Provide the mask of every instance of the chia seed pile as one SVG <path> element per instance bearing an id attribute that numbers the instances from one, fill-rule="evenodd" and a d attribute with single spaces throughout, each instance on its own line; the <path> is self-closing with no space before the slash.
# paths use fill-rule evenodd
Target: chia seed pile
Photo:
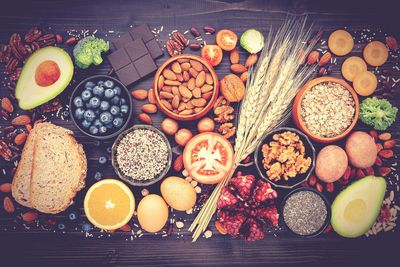
<path id="1" fill-rule="evenodd" d="M 313 234 L 322 228 L 326 220 L 327 216 L 327 208 L 322 198 L 317 194 L 313 192 L 309 191 L 300 191 L 290 196 L 286 201 L 283 210 L 283 217 L 286 224 L 294 233 L 304 236 Z"/>
<path id="2" fill-rule="evenodd" d="M 165 169 L 168 161 L 168 148 L 164 139 L 157 133 L 151 130 L 145 129 L 136 129 L 123 137 L 117 147 L 116 157 L 119 168 L 124 175 L 129 177 L 132 180 L 149 180 L 154 178 Z"/>

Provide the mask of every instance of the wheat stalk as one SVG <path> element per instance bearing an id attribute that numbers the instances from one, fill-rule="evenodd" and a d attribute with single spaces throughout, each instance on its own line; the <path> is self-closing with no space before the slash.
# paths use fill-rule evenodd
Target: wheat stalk
<path id="1" fill-rule="evenodd" d="M 315 39 L 308 46 L 305 41 L 309 40 L 311 28 L 306 29 L 305 24 L 307 18 L 302 18 L 298 20 L 289 20 L 280 27 L 272 41 L 273 33 L 271 29 L 268 35 L 264 47 L 257 64 L 254 68 L 249 69 L 249 78 L 246 85 L 246 94 L 240 106 L 235 144 L 235 155 L 234 159 L 235 169 L 249 154 L 253 153 L 258 143 L 264 134 L 272 130 L 285 122 L 290 115 L 290 107 L 293 99 L 302 85 L 312 76 L 314 68 L 309 66 L 301 66 L 299 56 L 302 49 L 306 55 L 315 44 Z M 194 243 L 202 233 L 204 232 L 216 210 L 216 204 L 221 190 L 228 182 L 233 175 L 235 170 L 233 170 L 222 182 L 218 184 L 188 230 L 190 231 L 195 230 L 192 237 Z"/>

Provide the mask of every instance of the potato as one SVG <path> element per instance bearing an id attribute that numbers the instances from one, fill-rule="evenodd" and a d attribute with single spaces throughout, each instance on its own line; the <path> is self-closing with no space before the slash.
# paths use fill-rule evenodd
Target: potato
<path id="1" fill-rule="evenodd" d="M 186 211 L 191 209 L 195 205 L 196 201 L 196 192 L 190 183 L 184 179 L 176 176 L 172 176 L 165 179 L 162 183 L 160 187 L 161 193 L 163 197 L 167 203 L 169 205 L 176 210 L 181 211 Z"/>
<path id="2" fill-rule="evenodd" d="M 364 168 L 371 167 L 375 163 L 377 155 L 377 150 L 376 145 L 372 137 L 367 133 L 359 131 L 355 131 L 347 138 L 345 149 L 348 156 L 350 162 L 354 167 L 359 168 Z"/>
<path id="3" fill-rule="evenodd" d="M 345 152 L 341 147 L 334 145 L 329 145 L 325 147 L 318 153 L 316 161 L 316 167 L 315 172 L 318 178 L 322 181 L 327 183 L 331 183 L 336 181 L 340 179 L 343 175 L 348 165 L 348 160 L 347 156 Z"/>

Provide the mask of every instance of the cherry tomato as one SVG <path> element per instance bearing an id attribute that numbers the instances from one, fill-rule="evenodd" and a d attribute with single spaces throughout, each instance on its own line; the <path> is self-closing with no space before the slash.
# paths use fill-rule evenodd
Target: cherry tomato
<path id="1" fill-rule="evenodd" d="M 226 51 L 229 51 L 233 50 L 236 46 L 238 39 L 237 35 L 232 31 L 225 29 L 223 29 L 218 32 L 216 36 L 216 42 L 219 47 Z"/>
<path id="2" fill-rule="evenodd" d="M 215 45 L 207 45 L 203 47 L 201 51 L 201 56 L 206 60 L 213 66 L 216 66 L 220 64 L 222 60 L 223 55 L 223 51 L 222 50 L 219 46 Z"/>

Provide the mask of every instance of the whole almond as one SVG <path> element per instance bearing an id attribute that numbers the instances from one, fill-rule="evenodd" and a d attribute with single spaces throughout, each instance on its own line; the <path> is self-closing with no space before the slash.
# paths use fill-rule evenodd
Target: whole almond
<path id="1" fill-rule="evenodd" d="M 189 73 L 187 73 L 189 72 L 185 70 L 185 72 L 184 70 L 182 75 L 185 82 L 189 81 L 190 77 Z"/>
<path id="2" fill-rule="evenodd" d="M 181 85 L 179 87 L 179 91 L 182 96 L 183 97 L 187 98 L 191 98 L 192 96 L 192 92 L 187 88 Z"/>
<path id="3" fill-rule="evenodd" d="M 38 217 L 38 213 L 37 213 L 33 211 L 30 211 L 23 213 L 22 216 L 23 221 L 29 223 L 35 221 Z"/>
<path id="4" fill-rule="evenodd" d="M 11 198 L 7 196 L 5 197 L 4 198 L 3 202 L 4 210 L 8 213 L 14 213 L 15 209 L 14 204 Z"/>
<path id="5" fill-rule="evenodd" d="M 151 124 L 153 123 L 151 118 L 148 114 L 144 113 L 141 113 L 138 115 L 138 119 L 142 122 L 146 124 L 152 125 Z"/>
<path id="6" fill-rule="evenodd" d="M 176 60 L 180 63 L 185 63 L 189 62 L 189 59 L 187 58 L 181 58 Z"/>
<path id="7" fill-rule="evenodd" d="M 197 77 L 198 73 L 198 71 L 192 67 L 189 69 L 189 73 L 195 78 Z"/>
<path id="8" fill-rule="evenodd" d="M 256 63 L 258 59 L 258 55 L 256 54 L 250 54 L 246 60 L 245 65 L 246 68 L 248 68 L 252 66 Z"/>
<path id="9" fill-rule="evenodd" d="M 196 98 L 200 98 L 202 94 L 201 89 L 197 87 L 198 88 L 195 88 L 192 92 L 193 96 Z"/>
<path id="10" fill-rule="evenodd" d="M 180 112 L 179 111 L 179 115 L 190 115 L 194 113 L 194 110 L 192 109 L 186 109 L 184 110 Z"/>
<path id="11" fill-rule="evenodd" d="M 27 115 L 22 115 L 15 117 L 11 122 L 12 125 L 17 126 L 21 126 L 31 123 L 31 120 L 29 116 Z"/>
<path id="12" fill-rule="evenodd" d="M 160 75 L 159 79 L 158 80 L 158 88 L 162 88 L 164 86 L 164 82 L 165 80 L 164 76 Z"/>
<path id="13" fill-rule="evenodd" d="M 308 56 L 307 60 L 307 64 L 310 65 L 317 63 L 317 62 L 319 58 L 319 52 L 317 51 L 312 51 Z"/>
<path id="14" fill-rule="evenodd" d="M 244 82 L 246 82 L 248 78 L 248 72 L 246 71 L 244 72 L 240 75 L 240 79 Z"/>
<path id="15" fill-rule="evenodd" d="M 157 112 L 157 108 L 156 105 L 152 104 L 144 104 L 141 108 L 142 112 L 144 112 L 148 114 L 153 114 Z"/>
<path id="16" fill-rule="evenodd" d="M 175 95 L 172 100 L 171 104 L 173 108 L 173 109 L 177 109 L 179 106 L 180 100 L 178 95 Z"/>
<path id="17" fill-rule="evenodd" d="M 161 89 L 162 91 L 171 93 L 172 92 L 172 88 L 173 86 L 164 85 Z"/>
<path id="18" fill-rule="evenodd" d="M 206 75 L 204 71 L 200 71 L 195 81 L 196 87 L 200 87 L 204 85 L 205 81 L 205 77 Z"/>
<path id="19" fill-rule="evenodd" d="M 167 68 L 165 69 L 164 69 L 162 73 L 165 78 L 165 79 L 174 81 L 175 80 L 177 79 L 176 74 L 171 70 Z"/>
<path id="20" fill-rule="evenodd" d="M 230 68 L 232 72 L 237 73 L 235 74 L 240 74 L 246 71 L 247 71 L 246 67 L 240 64 L 232 64 Z"/>
<path id="21" fill-rule="evenodd" d="M 194 78 L 190 78 L 187 84 L 188 89 L 193 90 L 196 86 L 196 80 Z"/>
<path id="22" fill-rule="evenodd" d="M 191 66 L 190 63 L 186 62 L 181 64 L 181 69 L 185 71 L 188 71 L 189 70 Z"/>
<path id="23" fill-rule="evenodd" d="M 394 147 L 395 147 L 396 143 L 396 140 L 391 139 L 393 140 L 388 140 L 384 142 L 383 147 L 386 149 L 390 149 Z"/>
<path id="24" fill-rule="evenodd" d="M 186 109 L 193 109 L 194 107 L 194 106 L 191 101 L 189 102 L 187 102 L 186 105 Z"/>
<path id="25" fill-rule="evenodd" d="M 191 60 L 189 61 L 191 65 L 195 70 L 199 72 L 203 70 L 203 66 L 199 61 L 193 60 Z"/>
<path id="26" fill-rule="evenodd" d="M 143 89 L 137 89 L 131 92 L 132 96 L 133 97 L 137 100 L 144 100 L 148 97 L 148 93 L 147 90 Z M 160 76 L 160 78 L 162 77 L 164 76 Z M 159 88 L 161 88 L 160 86 Z"/>
<path id="27" fill-rule="evenodd" d="M 182 102 L 181 102 L 178 107 L 177 109 L 179 112 L 182 111 L 186 109 L 186 103 Z"/>
<path id="28" fill-rule="evenodd" d="M 7 193 L 11 192 L 12 184 L 10 183 L 4 183 L 0 185 L 0 192 Z"/>
<path id="29" fill-rule="evenodd" d="M 206 84 L 201 87 L 201 91 L 202 93 L 206 93 L 212 91 L 214 87 L 211 85 Z"/>
<path id="30" fill-rule="evenodd" d="M 171 66 L 172 71 L 176 73 L 177 74 L 182 72 L 182 69 L 180 64 L 178 63 L 180 62 L 173 62 Z"/>
<path id="31" fill-rule="evenodd" d="M 1 99 L 1 106 L 6 112 L 11 113 L 13 112 L 14 108 L 12 104 L 12 103 L 8 97 L 3 97 L 5 98 Z"/>
<path id="32" fill-rule="evenodd" d="M 28 134 L 23 132 L 24 133 L 20 133 L 15 136 L 14 141 L 16 145 L 20 145 L 24 144 L 28 136 Z"/>
<path id="33" fill-rule="evenodd" d="M 208 101 L 209 100 L 210 100 L 213 94 L 212 90 L 211 92 L 206 93 L 202 94 L 202 98 Z"/>
<path id="34" fill-rule="evenodd" d="M 207 101 L 205 99 L 201 98 L 197 99 L 192 99 L 191 102 L 193 105 L 193 106 L 198 107 L 204 107 L 206 105 Z"/>
<path id="35" fill-rule="evenodd" d="M 165 80 L 164 83 L 165 85 L 174 86 L 178 86 L 182 83 L 180 81 L 174 80 Z M 176 79 L 176 76 L 175 77 Z"/>
<path id="36" fill-rule="evenodd" d="M 398 49 L 398 43 L 395 37 L 393 36 L 387 36 L 386 38 L 386 42 L 387 46 L 391 51 L 396 52 Z"/>
<path id="37" fill-rule="evenodd" d="M 173 168 L 176 172 L 180 172 L 183 168 L 183 155 L 179 155 L 175 160 L 173 164 Z"/>
<path id="38" fill-rule="evenodd" d="M 238 64 L 240 60 L 240 55 L 236 47 L 235 49 L 231 50 L 230 55 L 230 60 L 231 64 Z"/>
<path id="39" fill-rule="evenodd" d="M 163 99 L 171 99 L 175 96 L 173 95 L 175 94 L 167 92 L 163 91 L 161 91 L 160 94 L 160 98 Z M 178 87 L 174 87 L 172 88 L 176 88 Z"/>
<path id="40" fill-rule="evenodd" d="M 160 101 L 163 106 L 170 110 L 173 110 L 172 106 L 167 100 L 163 99 L 160 100 Z"/>
<path id="41" fill-rule="evenodd" d="M 179 88 L 175 86 L 173 87 L 172 88 L 172 94 L 175 95 L 179 96 L 180 97 L 181 96 L 179 92 Z"/>
<path id="42" fill-rule="evenodd" d="M 320 59 L 318 65 L 321 66 L 322 66 L 328 63 L 329 62 L 330 62 L 332 56 L 330 52 L 326 52 Z"/>
<path id="43" fill-rule="evenodd" d="M 206 73 L 206 77 L 205 82 L 210 85 L 211 85 L 215 82 L 213 82 L 213 78 L 211 74 L 210 73 Z"/>
<path id="44" fill-rule="evenodd" d="M 179 74 L 176 74 L 177 80 L 181 82 L 185 81 L 184 80 L 183 76 L 180 72 Z"/>
<path id="45" fill-rule="evenodd" d="M 394 154 L 393 150 L 389 149 L 385 149 L 380 151 L 379 150 L 379 154 L 378 152 L 379 156 L 380 156 L 387 159 L 390 158 L 391 158 L 395 155 Z"/>
<path id="46" fill-rule="evenodd" d="M 197 113 L 201 112 L 204 108 L 205 107 L 196 107 L 195 109 L 194 107 L 194 112 Z"/>
<path id="47" fill-rule="evenodd" d="M 386 132 L 385 133 L 381 133 L 378 137 L 380 140 L 385 141 L 390 140 L 392 136 L 391 135 L 390 133 Z"/>

